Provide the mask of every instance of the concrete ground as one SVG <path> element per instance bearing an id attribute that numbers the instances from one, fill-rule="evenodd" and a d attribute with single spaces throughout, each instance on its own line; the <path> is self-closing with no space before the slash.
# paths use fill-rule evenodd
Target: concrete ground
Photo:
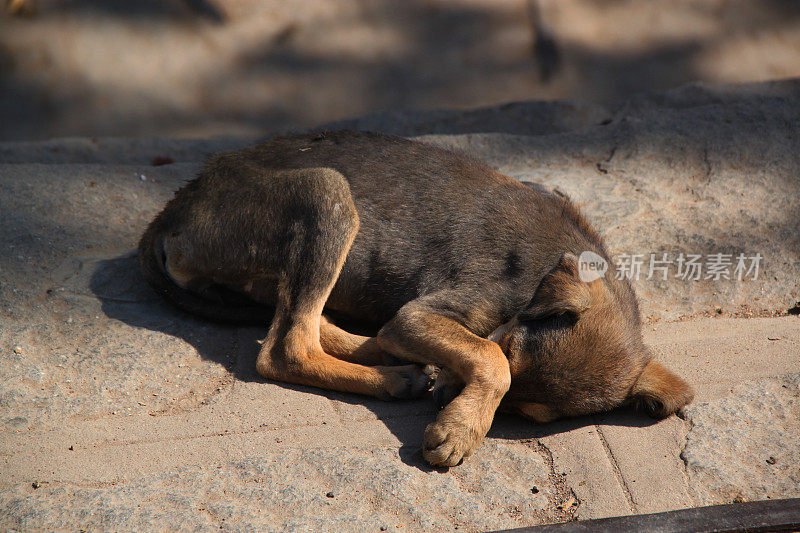
<path id="1" fill-rule="evenodd" d="M 389 531 L 447 530 L 476 531 L 673 509 L 715 503 L 800 496 L 800 357 L 798 209 L 798 83 L 738 87 L 689 86 L 674 92 L 638 97 L 615 114 L 587 104 L 533 104 L 462 113 L 362 117 L 356 125 L 385 130 L 401 123 L 429 141 L 467 150 L 514 176 L 571 195 L 605 236 L 614 254 L 642 252 L 760 252 L 766 258 L 758 280 L 638 280 L 647 343 L 659 359 L 691 382 L 698 396 L 682 415 L 657 422 L 626 410 L 540 425 L 502 414 L 477 452 L 457 468 L 432 471 L 420 457 L 422 431 L 436 414 L 431 399 L 396 403 L 263 381 L 253 370 L 257 344 L 267 328 L 222 327 L 187 316 L 167 306 L 141 281 L 133 248 L 146 223 L 181 184 L 195 173 L 205 153 L 251 143 L 252 137 L 196 140 L 130 139 L 72 139 L 0 145 L 0 528 L 13 530 L 62 529 L 298 530 Z M 153 167 L 153 159 L 169 157 L 176 162 Z"/>

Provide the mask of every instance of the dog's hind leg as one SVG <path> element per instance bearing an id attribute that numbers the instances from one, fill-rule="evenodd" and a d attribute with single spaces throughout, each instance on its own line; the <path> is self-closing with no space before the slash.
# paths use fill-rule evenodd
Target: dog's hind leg
<path id="1" fill-rule="evenodd" d="M 386 360 L 386 352 L 381 349 L 376 338 L 359 335 L 348 332 L 332 323 L 323 315 L 321 320 L 320 331 L 320 342 L 324 351 L 342 360 L 363 365 L 373 366 L 384 364 Z"/>
<path id="2" fill-rule="evenodd" d="M 420 395 L 428 389 L 428 378 L 417 365 L 391 367 L 362 365 L 337 358 L 325 352 L 321 344 L 322 311 L 325 303 L 338 277 L 350 247 L 358 230 L 358 217 L 347 182 L 341 174 L 329 169 L 306 169 L 284 172 L 292 175 L 287 184 L 285 202 L 294 207 L 293 220 L 287 223 L 282 258 L 283 266 L 278 274 L 275 315 L 257 360 L 257 370 L 263 376 L 270 379 L 386 398 L 408 398 Z"/>

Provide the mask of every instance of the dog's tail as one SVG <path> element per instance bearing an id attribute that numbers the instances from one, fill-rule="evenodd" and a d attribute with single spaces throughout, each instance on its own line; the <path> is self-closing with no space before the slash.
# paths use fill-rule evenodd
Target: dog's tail
<path id="1" fill-rule="evenodd" d="M 156 291 L 181 310 L 218 322 L 257 325 L 270 325 L 275 310 L 268 306 L 257 303 L 240 294 L 219 285 L 212 285 L 203 288 L 202 294 L 184 288 L 178 285 L 167 272 L 165 264 L 165 255 L 160 220 L 160 215 L 150 224 L 139 243 L 138 250 L 139 260 L 145 279 Z"/>

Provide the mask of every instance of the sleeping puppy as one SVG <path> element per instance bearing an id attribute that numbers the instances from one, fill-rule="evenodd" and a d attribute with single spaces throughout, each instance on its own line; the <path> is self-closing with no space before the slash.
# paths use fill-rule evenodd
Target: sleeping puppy
<path id="1" fill-rule="evenodd" d="M 599 235 L 568 200 L 522 184 L 465 155 L 397 137 L 374 133 L 338 131 L 277 138 L 259 146 L 212 156 L 199 177 L 182 188 L 148 227 L 139 245 L 141 265 L 150 284 L 180 308 L 219 320 L 271 324 L 255 364 L 259 373 L 268 379 L 387 398 L 413 398 L 429 390 L 431 364 L 443 369 L 439 394 L 446 404 L 425 431 L 423 456 L 433 465 L 453 466 L 472 453 L 486 434 L 500 404 L 539 422 L 608 410 L 623 404 L 635 404 L 657 418 L 668 416 L 692 400 L 691 387 L 655 361 L 643 343 L 637 301 L 628 281 L 605 275 L 586 282 L 580 274 L 579 254 L 589 252 L 610 261 Z M 374 324 L 378 335 L 368 337 L 348 333 L 326 318 L 331 315 Z M 383 365 L 387 353 L 408 364 Z"/>

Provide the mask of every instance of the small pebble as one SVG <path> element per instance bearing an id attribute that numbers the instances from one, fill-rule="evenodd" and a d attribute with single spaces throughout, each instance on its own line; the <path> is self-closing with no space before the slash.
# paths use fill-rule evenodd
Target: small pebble
<path id="1" fill-rule="evenodd" d="M 19 354 L 23 353 L 22 352 L 22 347 L 18 345 L 17 345 L 13 347 L 13 349 L 14 353 Z"/>
<path id="2" fill-rule="evenodd" d="M 777 462 L 776 458 L 774 456 L 770 456 L 766 461 L 768 464 L 773 465 Z"/>
<path id="3" fill-rule="evenodd" d="M 71 451 L 75 450 L 74 449 L 74 448 L 71 444 L 68 449 Z"/>
<path id="4" fill-rule="evenodd" d="M 40 488 L 41 484 L 40 482 L 36 481 L 35 480 L 32 484 L 32 486 L 35 490 L 36 489 Z"/>
<path id="5" fill-rule="evenodd" d="M 330 498 L 334 498 L 334 496 L 335 496 L 333 492 L 327 492 L 326 495 L 326 497 Z"/>
<path id="6" fill-rule="evenodd" d="M 745 501 L 743 496 L 740 492 L 733 500 L 733 503 L 742 503 Z"/>
<path id="7" fill-rule="evenodd" d="M 531 493 L 536 494 L 540 491 L 539 490 L 538 487 L 535 486 L 531 488 Z"/>

